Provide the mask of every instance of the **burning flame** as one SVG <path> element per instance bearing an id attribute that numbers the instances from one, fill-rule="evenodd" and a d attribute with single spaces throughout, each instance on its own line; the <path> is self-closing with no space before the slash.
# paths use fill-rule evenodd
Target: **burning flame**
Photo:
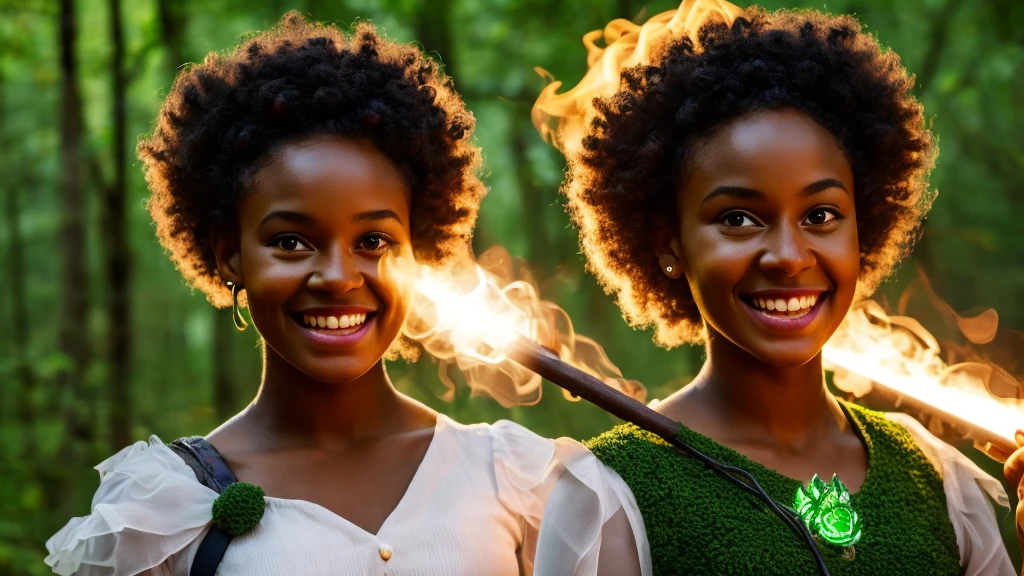
<path id="1" fill-rule="evenodd" d="M 876 385 L 886 388 L 899 395 L 927 405 L 960 421 L 954 427 L 966 426 L 975 428 L 976 439 L 1003 439 L 1003 446 L 1014 447 L 1014 432 L 1024 426 L 1024 400 L 1019 399 L 1021 385 L 999 367 L 981 362 L 963 362 L 951 365 L 942 359 L 938 341 L 915 319 L 900 315 L 887 316 L 878 303 L 868 301 L 850 312 L 823 350 L 823 358 L 828 369 L 835 370 L 835 385 L 841 389 L 861 397 L 871 392 Z M 1012 387 L 1018 394 L 1014 397 L 998 397 L 990 392 L 998 381 L 998 388 L 1005 391 Z M 982 314 L 983 321 L 994 322 L 993 314 Z M 945 421 L 941 415 L 933 414 L 939 422 Z"/>
<path id="2" fill-rule="evenodd" d="M 506 351 L 519 337 L 526 337 L 556 352 L 562 360 L 594 376 L 615 389 L 642 401 L 647 391 L 638 382 L 625 379 L 596 342 L 575 333 L 567 313 L 553 303 L 542 300 L 529 276 L 515 270 L 514 261 L 502 247 L 486 251 L 474 265 L 442 270 L 422 265 L 404 269 L 415 289 L 412 308 L 402 332 L 440 361 L 440 374 L 449 391 L 442 397 L 451 400 L 456 385 L 447 374 L 451 365 L 460 369 L 473 392 L 488 394 L 505 407 L 536 403 L 541 397 L 540 376 L 507 358 Z M 944 361 L 938 340 L 915 319 L 901 315 L 887 315 L 877 302 L 867 301 L 852 310 L 823 350 L 823 360 L 839 388 L 861 398 L 879 387 L 926 407 L 933 431 L 944 422 L 977 439 L 1013 449 L 1015 431 L 1024 425 L 1024 383 L 994 364 L 974 356 L 966 356 L 963 347 L 955 348 L 952 357 L 969 359 L 955 363 Z M 901 300 L 901 312 L 907 307 L 908 296 L 924 291 L 932 307 L 956 320 L 951 322 L 972 342 L 988 343 L 997 336 L 997 315 L 991 310 L 969 319 L 955 314 L 932 290 L 925 279 L 914 282 Z"/>
<path id="3" fill-rule="evenodd" d="M 505 353 L 517 338 L 525 337 L 553 350 L 564 361 L 599 379 L 614 388 L 642 401 L 647 392 L 637 381 L 626 380 L 597 343 L 574 332 L 571 321 L 564 310 L 552 303 L 541 299 L 533 283 L 514 271 L 513 260 L 504 248 L 495 247 L 482 254 L 475 265 L 443 270 L 419 265 L 412 271 L 415 290 L 412 308 L 403 330 L 404 335 L 420 343 L 427 352 L 439 360 L 441 380 L 449 387 L 444 399 L 452 399 L 455 385 L 447 373 L 452 364 L 460 369 L 474 393 L 486 393 L 506 407 L 537 403 L 541 397 L 540 376 L 508 359 Z"/>
<path id="4" fill-rule="evenodd" d="M 564 94 L 556 93 L 563 84 L 538 67 L 537 72 L 552 81 L 543 90 L 532 108 L 532 121 L 544 138 L 555 144 L 567 157 L 578 152 L 584 128 L 591 119 L 594 99 L 613 95 L 619 90 L 621 71 L 634 66 L 654 63 L 664 44 L 687 36 L 699 51 L 698 32 L 703 25 L 713 22 L 722 22 L 730 26 L 743 9 L 723 0 L 684 0 L 678 9 L 657 14 L 641 26 L 624 19 L 613 20 L 602 30 L 591 31 L 582 37 L 587 51 L 588 70 L 581 82 Z M 604 47 L 598 46 L 598 40 L 603 38 Z"/>

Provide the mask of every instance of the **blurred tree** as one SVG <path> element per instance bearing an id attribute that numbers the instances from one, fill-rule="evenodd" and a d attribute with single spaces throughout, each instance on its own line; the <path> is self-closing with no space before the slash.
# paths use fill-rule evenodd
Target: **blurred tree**
<path id="1" fill-rule="evenodd" d="M 104 190 L 104 232 L 106 243 L 106 275 L 108 295 L 108 356 L 110 365 L 109 384 L 109 427 L 110 441 L 113 446 L 124 446 L 131 442 L 130 423 L 131 406 L 128 380 L 132 363 L 131 344 L 132 321 L 129 288 L 130 284 L 130 241 L 128 237 L 125 207 L 127 200 L 127 140 L 126 79 L 124 61 L 125 52 L 120 0 L 108 0 L 109 19 L 112 53 L 111 63 L 113 136 L 111 145 L 114 159 L 114 179 Z"/>

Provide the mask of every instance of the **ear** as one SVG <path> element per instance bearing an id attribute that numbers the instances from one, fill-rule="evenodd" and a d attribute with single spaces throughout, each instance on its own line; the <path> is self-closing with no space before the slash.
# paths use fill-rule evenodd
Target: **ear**
<path id="1" fill-rule="evenodd" d="M 214 251 L 220 277 L 227 282 L 232 282 L 244 288 L 244 279 L 241 268 L 241 262 L 239 242 L 237 238 L 225 234 L 221 231 L 210 230 L 210 241 Z"/>
<path id="2" fill-rule="evenodd" d="M 684 261 L 682 255 L 681 245 L 678 236 L 670 225 L 664 219 L 658 219 L 652 232 L 652 242 L 654 250 L 658 258 L 661 269 L 669 278 L 676 279 L 682 277 Z"/>

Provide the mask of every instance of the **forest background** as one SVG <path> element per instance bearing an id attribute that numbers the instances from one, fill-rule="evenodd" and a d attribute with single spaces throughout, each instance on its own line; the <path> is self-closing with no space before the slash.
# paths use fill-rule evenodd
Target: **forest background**
<path id="1" fill-rule="evenodd" d="M 134 148 L 137 138 L 150 130 L 159 106 L 180 66 L 234 45 L 248 31 L 270 27 L 290 8 L 345 27 L 358 18 L 372 20 L 394 39 L 419 42 L 441 60 L 478 119 L 476 139 L 485 151 L 488 187 L 475 239 L 477 253 L 497 243 L 528 262 L 544 296 L 566 308 L 579 332 L 598 340 L 626 376 L 645 383 L 649 398 L 663 397 L 692 378 L 703 360 L 700 348 L 665 350 L 653 346 L 649 334 L 628 329 L 615 305 L 587 274 L 558 192 L 563 166 L 562 157 L 539 137 L 530 122 L 529 108 L 544 82 L 532 68 L 540 66 L 572 85 L 586 71 L 581 35 L 619 17 L 639 20 L 677 6 L 673 0 L 264 0 L 0 0 L 0 485 L 0 574 L 45 574 L 43 542 L 71 517 L 86 514 L 99 478 L 92 467 L 127 444 L 155 434 L 164 440 L 207 432 L 251 401 L 261 374 L 255 331 L 236 333 L 228 311 L 215 311 L 199 293 L 189 291 L 157 243 L 144 204 L 147 192 Z M 959 312 L 986 305 L 997 308 L 1004 333 L 1024 330 L 1024 117 L 1024 4 L 1016 0 L 843 0 L 823 1 L 765 0 L 766 8 L 807 7 L 854 14 L 917 75 L 916 91 L 939 138 L 941 153 L 931 182 L 940 192 L 918 249 L 878 296 L 888 304 L 925 273 L 936 293 Z M 539 405 L 507 409 L 460 386 L 452 401 L 442 401 L 437 366 L 425 358 L 415 365 L 388 365 L 397 387 L 463 423 L 511 418 L 544 435 L 586 438 L 612 426 L 613 418 L 584 403 L 570 403 L 549 383 Z M 1012 512 L 998 510 L 1007 543 L 1019 567 Z M 999 479 L 1000 466 L 964 442 L 957 446 Z M 1024 357 L 1024 336 L 1015 350 L 1002 350 L 1003 358 Z M 1010 370 L 1024 382 L 1021 364 Z M 1017 490 L 1007 487 L 1014 506 Z"/>

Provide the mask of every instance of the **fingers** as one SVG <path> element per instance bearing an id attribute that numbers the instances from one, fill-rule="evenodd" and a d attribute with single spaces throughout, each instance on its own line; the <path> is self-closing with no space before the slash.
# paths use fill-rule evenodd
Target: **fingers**
<path id="1" fill-rule="evenodd" d="M 999 462 L 1004 463 L 1011 457 L 1012 453 L 990 442 L 982 443 L 976 441 L 974 447 L 981 451 L 991 458 Z"/>
<path id="2" fill-rule="evenodd" d="M 1019 449 L 1007 457 L 1004 464 L 1004 475 L 1010 482 L 1014 486 L 1018 486 L 1018 496 L 1021 497 L 1024 493 L 1021 481 L 1024 476 L 1024 446 L 1024 432 L 1018 430 L 1014 437 Z"/>

